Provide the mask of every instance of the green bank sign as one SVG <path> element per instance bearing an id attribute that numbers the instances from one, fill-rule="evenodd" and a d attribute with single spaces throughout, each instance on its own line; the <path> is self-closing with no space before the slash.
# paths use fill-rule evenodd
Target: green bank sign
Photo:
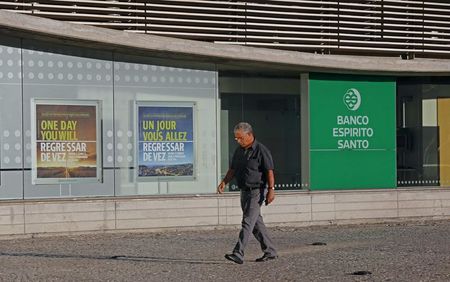
<path id="1" fill-rule="evenodd" d="M 395 82 L 392 78 L 336 75 L 311 74 L 309 86 L 310 96 L 310 137 L 311 182 L 310 186 L 312 190 L 387 188 L 394 188 L 396 184 L 396 154 L 395 149 L 396 143 L 395 118 Z"/>

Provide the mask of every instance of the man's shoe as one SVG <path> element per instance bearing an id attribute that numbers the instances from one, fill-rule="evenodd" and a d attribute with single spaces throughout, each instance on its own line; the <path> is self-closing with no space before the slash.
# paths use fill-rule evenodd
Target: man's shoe
<path id="1" fill-rule="evenodd" d="M 235 255 L 236 254 L 225 254 L 225 256 L 224 257 L 229 260 L 235 263 L 239 264 L 243 264 L 243 260 Z"/>
<path id="2" fill-rule="evenodd" d="M 261 257 L 256 259 L 255 261 L 258 262 L 264 262 L 269 260 L 273 260 L 279 257 L 276 254 L 275 256 L 271 255 L 265 254 Z"/>

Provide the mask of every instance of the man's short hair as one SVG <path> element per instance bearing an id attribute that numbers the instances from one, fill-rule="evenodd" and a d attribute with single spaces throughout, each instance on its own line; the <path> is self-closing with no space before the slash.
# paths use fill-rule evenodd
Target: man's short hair
<path id="1" fill-rule="evenodd" d="M 234 132 L 241 130 L 245 133 L 249 134 L 253 134 L 253 130 L 251 125 L 249 123 L 245 122 L 239 122 L 234 128 Z"/>

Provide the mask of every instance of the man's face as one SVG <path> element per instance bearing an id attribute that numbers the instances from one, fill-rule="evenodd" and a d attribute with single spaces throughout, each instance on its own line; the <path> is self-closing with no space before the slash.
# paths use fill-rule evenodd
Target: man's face
<path id="1" fill-rule="evenodd" d="M 253 134 L 243 132 L 243 130 L 239 130 L 234 133 L 235 139 L 240 146 L 244 148 L 248 148 L 253 142 Z"/>

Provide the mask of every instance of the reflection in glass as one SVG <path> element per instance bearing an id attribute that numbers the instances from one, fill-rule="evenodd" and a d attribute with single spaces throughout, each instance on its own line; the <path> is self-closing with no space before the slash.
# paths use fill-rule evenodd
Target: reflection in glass
<path id="1" fill-rule="evenodd" d="M 397 110 L 397 170 L 398 186 L 450 186 L 450 81 L 440 78 L 426 78 L 418 79 L 404 78 L 398 81 Z"/>
<path id="2" fill-rule="evenodd" d="M 245 75 L 228 73 L 220 75 L 219 84 L 221 103 L 221 151 L 222 155 L 221 170 L 222 177 L 225 175 L 237 144 L 234 138 L 233 129 L 236 124 L 241 121 L 249 122 L 253 127 L 256 138 L 268 147 L 271 151 L 274 159 L 276 175 L 276 190 L 290 190 L 302 188 L 300 172 L 300 77 L 276 77 L 258 74 Z M 236 182 L 232 181 L 229 186 L 230 190 L 237 190 Z"/>

